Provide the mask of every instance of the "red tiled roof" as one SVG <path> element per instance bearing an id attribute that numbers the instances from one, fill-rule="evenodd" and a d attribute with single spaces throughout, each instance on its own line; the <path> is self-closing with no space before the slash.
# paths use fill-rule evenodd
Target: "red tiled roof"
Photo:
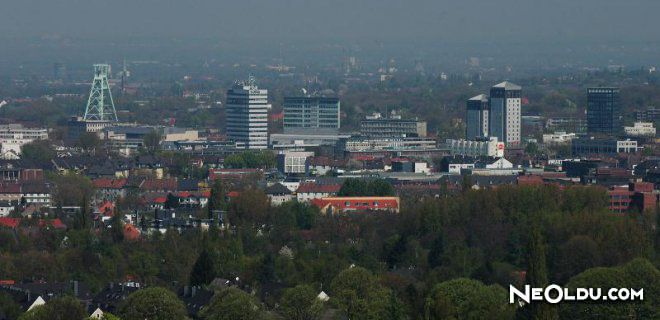
<path id="1" fill-rule="evenodd" d="M 228 193 L 227 196 L 231 198 L 232 198 L 236 197 L 240 195 L 240 193 L 236 191 L 232 191 Z"/>
<path id="2" fill-rule="evenodd" d="M 2 217 L 0 217 L 0 227 L 16 228 L 20 223 L 20 219 L 16 218 Z"/>
<path id="3" fill-rule="evenodd" d="M 165 203 L 167 200 L 167 198 L 165 197 L 158 197 L 152 200 L 153 203 Z"/>
<path id="4" fill-rule="evenodd" d="M 341 211 L 356 211 L 379 210 L 392 210 L 399 211 L 399 197 L 329 197 L 327 198 L 315 199 L 310 202 L 320 208 L 326 208 L 328 205 Z"/>
<path id="5" fill-rule="evenodd" d="M 533 175 L 528 175 L 524 176 L 518 176 L 517 179 L 517 184 L 520 185 L 540 185 L 544 183 L 543 179 L 541 176 Z"/>
<path id="6" fill-rule="evenodd" d="M 119 179 L 101 178 L 97 178 L 99 179 L 94 179 L 92 182 L 96 189 L 119 189 L 123 188 L 126 184 L 128 179 L 124 178 Z"/>
<path id="7" fill-rule="evenodd" d="M 125 224 L 123 228 L 123 232 L 125 240 L 133 241 L 138 240 L 140 236 L 140 232 L 134 225 L 130 224 Z"/>
<path id="8" fill-rule="evenodd" d="M 44 219 L 40 219 L 38 222 L 38 226 L 42 228 L 50 226 L 57 229 L 65 229 L 66 225 L 58 218 L 50 220 Z"/>
<path id="9" fill-rule="evenodd" d="M 168 191 L 173 191 L 177 190 L 178 186 L 176 179 L 171 178 L 169 179 L 151 179 L 145 180 L 143 184 L 141 185 L 141 189 L 151 191 L 163 190 Z"/>
<path id="10" fill-rule="evenodd" d="M 0 194 L 20 194 L 21 192 L 21 185 L 17 183 L 0 183 Z"/>
<path id="11" fill-rule="evenodd" d="M 341 184 L 319 184 L 312 182 L 301 183 L 296 192 L 299 193 L 323 193 L 334 194 L 338 193 L 341 188 Z"/>
<path id="12" fill-rule="evenodd" d="M 192 196 L 194 195 L 190 192 L 186 191 L 182 191 L 177 194 L 178 197 L 183 198 L 187 198 Z"/>
<path id="13" fill-rule="evenodd" d="M 102 205 L 98 207 L 98 209 L 100 213 L 105 215 L 106 214 L 112 215 L 114 211 L 115 205 L 113 202 L 109 201 L 105 201 Z"/>

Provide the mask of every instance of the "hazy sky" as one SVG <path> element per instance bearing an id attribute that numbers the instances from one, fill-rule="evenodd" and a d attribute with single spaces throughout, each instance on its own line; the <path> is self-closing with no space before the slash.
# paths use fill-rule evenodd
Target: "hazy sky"
<path id="1" fill-rule="evenodd" d="M 62 36 L 66 37 L 113 36 L 220 37 L 230 39 L 247 39 L 267 37 L 282 41 L 300 39 L 357 39 L 441 41 L 481 42 L 491 40 L 530 41 L 660 41 L 660 0 L 368 0 L 238 0 L 234 1 L 218 0 L 0 0 L 0 37 Z"/>

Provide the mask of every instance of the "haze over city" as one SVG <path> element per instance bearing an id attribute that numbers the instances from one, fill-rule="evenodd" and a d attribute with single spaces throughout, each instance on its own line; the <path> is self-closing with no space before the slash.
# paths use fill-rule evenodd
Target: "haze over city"
<path id="1" fill-rule="evenodd" d="M 3 0 L 0 4 L 0 320 L 287 320 L 660 319 L 660 48 L 660 1 L 654 0 L 241 0 Z"/>

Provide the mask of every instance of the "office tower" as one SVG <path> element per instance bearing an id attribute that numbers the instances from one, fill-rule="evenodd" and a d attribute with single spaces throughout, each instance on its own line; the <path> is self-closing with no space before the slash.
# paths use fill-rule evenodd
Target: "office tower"
<path id="1" fill-rule="evenodd" d="M 622 129 L 621 124 L 621 119 L 619 97 L 619 88 L 609 88 L 601 87 L 603 88 L 587 88 L 587 125 L 588 133 L 593 134 L 600 134 L 611 135 L 617 133 Z"/>
<path id="2" fill-rule="evenodd" d="M 283 121 L 285 134 L 336 134 L 340 126 L 340 103 L 339 98 L 311 96 L 303 96 L 301 97 L 285 97 L 283 106 L 284 116 Z"/>
<path id="3" fill-rule="evenodd" d="M 254 78 L 250 77 L 248 81 L 237 82 L 227 93 L 226 110 L 226 130 L 227 138 L 236 142 L 239 147 L 243 147 L 247 149 L 266 149 L 268 146 L 268 112 L 271 106 L 268 102 L 268 91 L 264 89 L 259 89 L 256 84 Z"/>
<path id="4" fill-rule="evenodd" d="M 384 116 L 379 113 L 374 113 L 361 121 L 360 132 L 363 136 L 375 138 L 402 137 L 426 137 L 427 133 L 427 123 L 414 118 L 415 119 L 405 119 L 400 115 L 393 112 L 388 116 Z"/>
<path id="5" fill-rule="evenodd" d="M 489 128 L 488 133 L 490 137 L 496 137 L 508 146 L 516 146 L 520 144 L 521 140 L 521 87 L 512 83 L 506 81 L 492 87 L 490 92 Z"/>
<path id="6" fill-rule="evenodd" d="M 489 105 L 488 96 L 481 94 L 472 98 L 467 101 L 466 128 L 466 140 L 475 140 L 478 138 L 483 138 L 488 136 L 489 116 Z"/>

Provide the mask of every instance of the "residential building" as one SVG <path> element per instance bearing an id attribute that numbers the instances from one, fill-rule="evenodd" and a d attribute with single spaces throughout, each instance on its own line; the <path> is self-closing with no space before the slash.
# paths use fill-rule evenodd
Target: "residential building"
<path id="1" fill-rule="evenodd" d="M 305 182 L 300 184 L 300 185 L 296 191 L 296 197 L 298 201 L 303 202 L 312 201 L 310 200 L 334 196 L 338 193 L 341 188 L 341 184 L 335 183 L 331 183 L 325 184 L 314 182 Z"/>
<path id="2" fill-rule="evenodd" d="M 272 205 L 278 206 L 284 203 L 293 199 L 292 192 L 287 187 L 280 183 L 276 183 L 266 188 L 264 192 L 269 198 Z"/>
<path id="3" fill-rule="evenodd" d="M 488 96 L 481 94 L 471 98 L 467 102 L 466 125 L 466 140 L 474 140 L 488 136 L 489 118 L 489 105 Z"/>
<path id="4" fill-rule="evenodd" d="M 361 121 L 360 131 L 361 135 L 373 138 L 404 137 L 427 137 L 427 122 L 416 119 L 405 119 L 400 115 L 392 112 L 389 117 L 383 116 L 379 113 L 374 113 Z"/>
<path id="5" fill-rule="evenodd" d="M 498 141 L 497 137 L 491 137 L 493 138 L 470 140 L 463 140 L 447 139 L 446 144 L 451 155 L 456 155 L 478 157 L 482 156 L 493 157 L 503 157 L 505 147 L 504 143 Z"/>
<path id="6" fill-rule="evenodd" d="M 340 103 L 339 98 L 314 96 L 305 96 L 301 97 L 285 97 L 283 107 L 284 116 L 283 120 L 284 134 L 295 134 L 299 133 L 306 134 L 336 134 L 340 126 Z"/>
<path id="7" fill-rule="evenodd" d="M 656 133 L 656 129 L 652 122 L 635 122 L 633 126 L 625 126 L 624 129 L 626 136 L 637 137 L 644 137 L 642 136 L 651 137 L 655 137 Z"/>
<path id="8" fill-rule="evenodd" d="M 490 93 L 489 128 L 488 135 L 492 137 L 496 137 L 508 146 L 518 146 L 521 142 L 521 120 L 522 88 L 516 84 L 506 81 L 496 85 L 491 88 Z"/>
<path id="9" fill-rule="evenodd" d="M 587 88 L 587 120 L 588 132 L 591 134 L 603 134 L 610 135 L 618 133 L 621 129 L 621 115 L 619 93 L 619 89 L 611 87 L 603 87 L 599 88 Z"/>
<path id="10" fill-rule="evenodd" d="M 384 211 L 398 213 L 400 208 L 400 201 L 399 197 L 329 197 L 327 198 L 316 199 L 312 200 L 312 204 L 316 205 L 320 209 L 322 213 L 327 214 L 347 213 L 351 212 L 356 213 L 374 211 Z"/>
<path id="11" fill-rule="evenodd" d="M 226 130 L 227 138 L 236 142 L 241 147 L 248 149 L 266 149 L 268 146 L 268 113 L 272 106 L 268 102 L 268 91 L 257 87 L 254 78 L 250 77 L 249 81 L 238 82 L 227 92 L 226 111 Z"/>

